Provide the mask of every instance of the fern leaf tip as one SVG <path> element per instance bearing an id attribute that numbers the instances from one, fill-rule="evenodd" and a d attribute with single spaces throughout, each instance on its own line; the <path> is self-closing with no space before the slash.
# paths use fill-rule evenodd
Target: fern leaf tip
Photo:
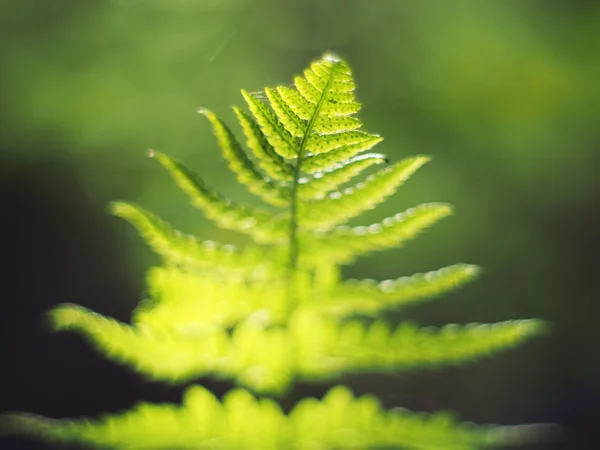
<path id="1" fill-rule="evenodd" d="M 209 109 L 204 107 L 201 107 L 197 109 L 197 114 L 202 115 L 208 119 L 211 124 L 212 124 L 214 128 L 220 121 L 214 112 Z"/>
<path id="2" fill-rule="evenodd" d="M 126 218 L 130 215 L 134 208 L 134 207 L 131 203 L 124 201 L 114 201 L 109 203 L 109 208 L 108 206 L 109 213 L 117 217 Z"/>
<path id="3" fill-rule="evenodd" d="M 44 319 L 44 325 L 52 332 L 62 331 L 71 328 L 81 322 L 82 318 L 90 312 L 79 305 L 68 303 L 63 303 L 53 308 L 46 313 Z"/>
<path id="4" fill-rule="evenodd" d="M 329 62 L 336 63 L 343 62 L 343 59 L 338 55 L 334 53 L 328 52 L 323 55 L 322 59 Z"/>
<path id="5" fill-rule="evenodd" d="M 197 113 L 206 117 L 213 125 L 213 126 L 220 121 L 216 114 L 211 110 L 205 107 L 201 107 L 197 109 Z"/>
<path id="6" fill-rule="evenodd" d="M 458 266 L 463 270 L 465 274 L 473 277 L 478 275 L 482 272 L 483 268 L 480 266 L 472 264 L 464 263 L 460 263 Z"/>
<path id="7" fill-rule="evenodd" d="M 527 323 L 530 328 L 530 335 L 547 335 L 551 331 L 552 325 L 551 323 L 542 319 L 539 319 L 527 319 L 522 322 Z"/>
<path id="8" fill-rule="evenodd" d="M 432 161 L 432 157 L 428 155 L 417 155 L 415 158 L 415 164 L 417 164 L 420 166 L 419 167 L 431 161 Z"/>

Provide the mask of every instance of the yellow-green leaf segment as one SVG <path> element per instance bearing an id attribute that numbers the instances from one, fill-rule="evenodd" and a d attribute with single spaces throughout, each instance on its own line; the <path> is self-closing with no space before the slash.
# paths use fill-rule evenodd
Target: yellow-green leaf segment
<path id="1" fill-rule="evenodd" d="M 478 272 L 476 265 L 458 264 L 431 272 L 378 282 L 340 279 L 340 267 L 367 253 L 399 247 L 451 212 L 450 204 L 425 203 L 371 225 L 352 227 L 344 225 L 389 197 L 430 158 L 417 156 L 390 163 L 381 153 L 365 153 L 383 139 L 361 129 L 352 76 L 347 62 L 327 54 L 294 79 L 294 87 L 266 88 L 263 96 L 242 91 L 248 109 L 233 108 L 246 141 L 242 146 L 228 126 L 207 108 L 199 111 L 209 120 L 222 153 L 239 182 L 269 205 L 263 209 L 236 203 L 207 185 L 196 173 L 163 153 L 151 153 L 204 215 L 223 228 L 247 234 L 252 241 L 240 249 L 183 234 L 145 209 L 131 203 L 115 202 L 113 212 L 135 226 L 164 263 L 148 271 L 148 296 L 133 313 L 131 324 L 121 323 L 74 305 L 60 305 L 49 313 L 56 330 L 73 330 L 85 336 L 103 355 L 153 379 L 171 383 L 189 382 L 203 375 L 230 380 L 239 386 L 221 402 L 199 386 L 190 387 L 182 407 L 142 404 L 132 411 L 97 421 L 55 421 L 27 415 L 8 415 L 2 422 L 6 432 L 24 432 L 52 440 L 82 442 L 88 445 L 121 449 L 346 449 L 395 448 L 418 449 L 472 449 L 495 445 L 512 435 L 503 429 L 460 426 L 449 415 L 417 416 L 405 411 L 384 412 L 372 397 L 354 398 L 346 387 L 336 387 L 322 400 L 304 399 L 286 416 L 273 400 L 261 400 L 259 395 L 280 396 L 288 392 L 295 380 L 328 382 L 345 373 L 403 371 L 448 364 L 461 364 L 516 345 L 543 329 L 541 322 L 534 320 L 421 329 L 410 323 L 390 324 L 379 315 L 441 294 L 471 280 Z"/>

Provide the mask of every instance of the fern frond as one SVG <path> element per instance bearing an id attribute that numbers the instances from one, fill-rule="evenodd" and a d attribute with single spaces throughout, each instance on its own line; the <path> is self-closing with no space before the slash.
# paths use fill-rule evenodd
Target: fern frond
<path id="1" fill-rule="evenodd" d="M 281 100 L 277 100 L 283 103 L 292 110 L 297 117 L 308 122 L 314 116 L 319 96 L 326 87 L 326 79 L 331 73 L 328 71 L 321 73 L 323 77 L 318 89 L 313 87 L 300 77 L 297 78 L 297 83 L 296 88 L 304 90 L 304 94 L 312 98 L 312 102 L 307 100 L 300 92 L 289 87 L 281 86 L 276 88 L 277 93 Z M 355 102 L 337 105 L 339 115 L 333 114 L 332 108 L 328 105 L 323 108 L 323 116 L 318 118 L 313 125 L 313 131 L 322 134 L 328 134 L 356 130 L 362 126 L 360 120 L 349 115 L 358 112 L 360 106 Z M 332 80 L 331 92 L 335 96 L 336 90 L 336 86 L 341 85 L 336 80 Z"/>
<path id="2" fill-rule="evenodd" d="M 325 55 L 322 60 L 312 64 L 310 68 L 304 71 L 304 77 L 298 76 L 294 78 L 295 86 L 300 94 L 312 108 L 312 115 L 320 113 L 327 117 L 345 116 L 353 114 L 359 111 L 361 105 L 355 101 L 353 93 L 354 85 L 350 69 L 346 63 L 334 55 Z M 325 121 L 328 119 L 320 119 Z"/>
<path id="3" fill-rule="evenodd" d="M 386 309 L 393 309 L 425 300 L 455 289 L 472 280 L 477 274 L 479 270 L 477 266 L 465 264 L 456 264 L 436 271 L 399 278 L 395 280 L 386 280 L 378 283 L 373 280 L 349 280 L 336 286 L 326 301 L 318 303 L 320 307 L 333 314 L 342 316 L 354 314 L 362 314 L 375 315 Z"/>
<path id="4" fill-rule="evenodd" d="M 49 312 L 50 321 L 56 331 L 70 330 L 81 334 L 96 347 L 98 351 L 111 359 L 134 368 L 151 379 L 167 381 L 173 383 L 183 382 L 199 376 L 215 373 L 217 363 L 226 350 L 228 340 L 226 330 L 213 328 L 209 330 L 190 326 L 179 332 L 172 329 L 160 329 L 144 327 L 133 327 L 105 317 L 75 305 L 62 305 Z"/>
<path id="5" fill-rule="evenodd" d="M 497 446 L 510 440 L 513 427 L 462 425 L 449 413 L 443 412 L 430 415 L 414 414 L 399 408 L 385 412 L 374 396 L 363 396 L 356 398 L 348 388 L 341 386 L 331 389 L 321 401 L 311 398 L 303 399 L 287 416 L 273 400 L 256 398 L 241 389 L 231 390 L 221 402 L 209 391 L 199 386 L 191 386 L 185 392 L 182 405 L 139 403 L 130 411 L 96 419 L 58 420 L 27 414 L 12 414 L 4 417 L 5 433 L 25 434 L 32 438 L 66 444 L 75 444 L 98 448 L 110 448 L 118 450 L 158 450 L 168 448 L 184 448 L 246 450 L 268 450 L 322 448 L 346 448 L 367 449 L 400 448 L 411 450 L 473 450 Z M 523 435 L 523 430 L 514 430 Z"/>
<path id="6" fill-rule="evenodd" d="M 235 203 L 209 188 L 199 176 L 181 164 L 161 153 L 155 152 L 152 154 L 170 174 L 181 189 L 191 198 L 193 205 L 202 209 L 207 217 L 213 220 L 223 228 L 248 234 L 256 241 L 262 243 L 274 243 L 285 239 L 287 230 L 285 225 L 286 221 L 266 211 Z"/>
<path id="7" fill-rule="evenodd" d="M 383 154 L 370 153 L 351 158 L 329 169 L 314 173 L 310 176 L 299 179 L 298 195 L 302 200 L 321 199 L 328 193 L 336 189 L 356 176 L 360 174 L 366 169 L 374 165 L 386 163 L 387 159 Z"/>
<path id="8" fill-rule="evenodd" d="M 73 330 L 92 343 L 100 353 L 153 379 L 176 384 L 206 375 L 231 381 L 259 393 L 282 396 L 296 380 L 325 381 L 350 372 L 385 372 L 463 363 L 512 347 L 543 331 L 541 320 L 508 321 L 495 324 L 419 328 L 407 322 L 394 326 L 380 319 L 357 318 L 353 315 L 373 316 L 444 293 L 474 278 L 477 267 L 461 263 L 437 271 L 384 281 L 341 281 L 341 266 L 366 253 L 399 246 L 452 212 L 449 204 L 426 203 L 369 226 L 352 228 L 342 225 L 391 196 L 429 157 L 407 158 L 374 173 L 347 189 L 344 185 L 387 158 L 377 153 L 363 154 L 383 139 L 361 130 L 362 122 L 354 115 L 360 109 L 350 68 L 339 58 L 327 54 L 294 79 L 294 87 L 265 88 L 265 96 L 242 92 L 250 113 L 234 108 L 249 151 L 248 156 L 227 125 L 208 110 L 200 110 L 209 120 L 223 155 L 240 183 L 271 205 L 286 208 L 278 213 L 237 204 L 208 187 L 198 175 L 162 153 L 152 153 L 203 214 L 223 228 L 245 233 L 256 242 L 240 250 L 184 235 L 148 211 L 129 203 L 115 202 L 112 212 L 133 224 L 165 264 L 148 271 L 148 297 L 134 310 L 131 326 L 74 305 L 61 305 L 48 314 L 55 330 Z M 95 421 L 56 421 L 28 415 L 12 414 L 0 419 L 0 433 L 26 433 L 48 440 L 127 450 L 186 448 L 221 450 L 348 449 L 475 450 L 504 443 L 508 436 L 521 436 L 506 428 L 480 428 L 458 424 L 449 414 L 418 415 L 402 410 L 383 411 L 374 397 L 355 398 L 347 388 L 337 386 L 321 400 L 304 399 L 286 416 L 272 399 L 257 399 L 243 389 L 234 389 L 220 401 L 201 387 L 189 387 L 182 406 L 141 404 L 129 412 Z"/>
<path id="9" fill-rule="evenodd" d="M 356 130 L 362 127 L 362 122 L 357 118 L 349 116 L 334 116 L 332 117 L 322 116 L 315 123 L 312 130 L 316 133 L 325 135 L 330 134 L 335 134 L 343 132 L 347 132 Z"/>
<path id="10" fill-rule="evenodd" d="M 280 95 L 276 89 L 266 88 L 265 92 L 272 108 L 274 111 L 277 117 L 285 129 L 294 137 L 302 138 L 305 134 L 307 130 L 307 123 L 301 120 Z"/>
<path id="11" fill-rule="evenodd" d="M 426 229 L 443 218 L 453 213 L 450 205 L 443 203 L 428 203 L 411 208 L 406 211 L 387 218 L 381 222 L 367 226 L 349 227 L 342 226 L 335 228 L 332 232 L 320 235 L 313 244 L 334 261 L 345 264 L 350 262 L 358 257 L 373 251 L 379 251 L 399 247 L 409 240 L 413 239 Z"/>
<path id="12" fill-rule="evenodd" d="M 329 152 L 333 150 L 350 146 L 358 146 L 363 143 L 370 141 L 373 136 L 359 130 L 351 131 L 327 134 L 312 133 L 307 140 L 306 149 L 310 154 L 317 155 Z"/>
<path id="13" fill-rule="evenodd" d="M 293 112 L 301 119 L 306 121 L 310 120 L 314 112 L 314 106 L 303 97 L 297 90 L 284 86 L 278 86 L 276 89 L 280 97 Z"/>
<path id="14" fill-rule="evenodd" d="M 337 148 L 326 153 L 307 155 L 304 160 L 302 166 L 303 171 L 310 174 L 325 170 L 329 170 L 334 167 L 345 162 L 346 160 L 355 156 L 364 151 L 371 150 L 375 145 L 383 140 L 382 137 L 375 135 L 370 135 L 369 138 L 357 144 L 347 145 Z"/>
<path id="15" fill-rule="evenodd" d="M 384 321 L 378 320 L 369 326 L 358 320 L 352 320 L 341 323 L 318 316 L 306 309 L 294 315 L 290 323 L 290 330 L 296 343 L 296 355 L 298 376 L 306 380 L 321 380 L 330 379 L 343 373 L 360 372 L 382 372 L 408 370 L 421 367 L 457 364 L 474 360 L 515 346 L 545 330 L 544 322 L 536 320 L 510 321 L 484 325 L 476 324 L 469 324 L 465 326 L 448 325 L 439 329 L 433 327 L 421 328 L 409 323 L 403 323 L 394 330 Z"/>
<path id="16" fill-rule="evenodd" d="M 318 91 L 317 88 L 310 83 L 304 78 L 297 76 L 294 80 L 295 86 L 301 96 L 305 99 L 308 104 L 312 104 L 313 111 L 320 101 L 321 97 L 321 92 Z"/>
<path id="17" fill-rule="evenodd" d="M 338 370 L 351 372 L 366 371 L 370 372 L 407 370 L 421 367 L 459 364 L 475 360 L 521 344 L 525 340 L 541 333 L 544 329 L 544 324 L 537 320 L 517 320 L 488 324 L 470 324 L 463 326 L 451 324 L 438 329 L 433 327 L 419 328 L 409 323 L 402 324 L 392 333 L 385 322 L 378 321 L 368 327 L 364 327 L 361 322 L 352 321 L 345 324 L 339 330 L 339 340 L 330 348 L 329 353 L 333 356 L 341 359 Z"/>
<path id="18" fill-rule="evenodd" d="M 280 394 L 286 390 L 290 383 L 294 368 L 293 354 L 289 350 L 291 342 L 289 334 L 282 328 L 264 329 L 269 317 L 262 313 L 251 316 L 235 328 L 230 336 L 226 328 L 213 323 L 208 328 L 199 315 L 187 317 L 187 323 L 154 321 L 146 319 L 143 313 L 137 317 L 140 326 L 131 326 L 102 316 L 76 305 L 62 305 L 49 312 L 50 321 L 56 331 L 71 330 L 81 334 L 97 348 L 105 357 L 130 367 L 152 379 L 176 384 L 207 375 L 234 380 L 257 391 Z M 194 321 L 194 317 L 199 317 L 200 323 Z"/>
<path id="19" fill-rule="evenodd" d="M 247 145 L 254 155 L 257 163 L 266 174 L 274 180 L 285 181 L 293 180 L 294 168 L 283 159 L 273 148 L 265 137 L 256 121 L 246 112 L 234 106 L 234 110 L 247 141 Z"/>
<path id="20" fill-rule="evenodd" d="M 391 195 L 419 168 L 430 159 L 424 156 L 417 157 L 405 159 L 388 168 L 383 169 L 367 178 L 364 182 L 357 184 L 355 188 L 348 188 L 343 193 L 334 192 L 324 199 L 304 204 L 300 212 L 302 228 L 309 229 L 328 230 L 343 223 L 367 210 L 371 209 Z"/>
<path id="21" fill-rule="evenodd" d="M 293 136 L 289 133 L 283 125 L 265 103 L 249 94 L 243 90 L 242 94 L 248 106 L 250 111 L 259 125 L 266 138 L 275 151 L 282 157 L 290 159 L 298 156 L 298 148 Z"/>
<path id="22" fill-rule="evenodd" d="M 113 202 L 112 207 L 112 213 L 130 222 L 140 233 L 155 252 L 163 257 L 170 263 L 207 270 L 234 272 L 243 272 L 249 275 L 255 274 L 260 275 L 272 269 L 264 259 L 262 250 L 249 244 L 242 252 L 231 245 L 221 245 L 211 241 L 199 242 L 195 236 L 187 235 L 173 229 L 166 223 L 151 213 L 136 205 L 125 202 Z"/>
<path id="23" fill-rule="evenodd" d="M 155 267 L 150 270 L 147 277 L 150 298 L 142 302 L 134 312 L 133 321 L 136 327 L 141 324 L 156 329 L 171 329 L 177 331 L 192 329 L 210 329 L 214 327 L 232 327 L 242 320 L 254 315 L 261 318 L 264 323 L 280 323 L 283 319 L 286 308 L 284 300 L 285 286 L 272 278 L 267 287 L 263 277 L 256 277 L 261 281 L 253 282 L 245 278 L 222 277 L 218 278 L 210 274 L 200 274 L 173 267 Z"/>
<path id="24" fill-rule="evenodd" d="M 542 326 L 539 321 L 512 321 L 489 325 L 446 326 L 439 330 L 425 328 L 419 329 L 410 324 L 401 325 L 393 333 L 386 323 L 379 321 L 367 328 L 364 324 L 355 320 L 340 324 L 307 312 L 297 312 L 291 321 L 289 328 L 267 327 L 263 315 L 248 318 L 235 327 L 231 336 L 220 326 L 202 327 L 190 317 L 182 324 L 176 322 L 166 327 L 129 326 L 93 313 L 81 307 L 66 305 L 51 311 L 52 322 L 57 330 L 69 329 L 81 333 L 109 358 L 132 367 L 153 379 L 175 382 L 181 382 L 209 374 L 222 378 L 230 378 L 259 392 L 281 393 L 286 391 L 293 377 L 305 379 L 328 379 L 344 372 L 405 370 L 417 367 L 436 366 L 470 361 L 513 346 L 541 332 Z"/>
<path id="25" fill-rule="evenodd" d="M 267 202 L 277 206 L 285 206 L 289 204 L 290 196 L 290 192 L 284 188 L 275 184 L 269 179 L 263 176 L 255 167 L 253 162 L 248 158 L 233 134 L 229 128 L 212 112 L 202 107 L 198 112 L 207 117 L 211 124 L 216 138 L 225 158 L 229 164 L 229 168 L 235 173 L 239 182 L 247 187 L 250 192 L 260 197 Z"/>

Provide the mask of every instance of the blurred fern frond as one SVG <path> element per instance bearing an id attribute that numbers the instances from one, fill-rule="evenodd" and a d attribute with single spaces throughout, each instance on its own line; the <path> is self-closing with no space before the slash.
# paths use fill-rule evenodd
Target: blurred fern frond
<path id="1" fill-rule="evenodd" d="M 398 371 L 468 362 L 514 346 L 543 331 L 543 324 L 536 320 L 511 321 L 494 324 L 421 328 L 409 323 L 391 324 L 377 315 L 440 295 L 473 279 L 478 267 L 461 263 L 432 272 L 383 281 L 341 280 L 340 267 L 367 253 L 398 247 L 453 212 L 450 204 L 426 203 L 375 224 L 350 228 L 345 223 L 387 199 L 430 159 L 423 155 L 389 164 L 384 154 L 365 153 L 383 139 L 362 129 L 351 70 L 345 61 L 327 54 L 294 79 L 294 87 L 267 88 L 261 96 L 241 91 L 249 110 L 233 108 L 246 140 L 247 152 L 226 124 L 207 108 L 199 111 L 208 119 L 226 161 L 239 182 L 269 205 L 263 209 L 236 203 L 207 185 L 199 175 L 163 153 L 151 152 L 195 205 L 220 227 L 249 235 L 252 241 L 243 250 L 184 235 L 153 214 L 131 203 L 115 202 L 112 212 L 131 223 L 163 261 L 163 266 L 149 269 L 148 296 L 133 313 L 131 324 L 120 323 L 75 305 L 60 305 L 48 314 L 55 329 L 79 332 L 104 355 L 152 379 L 179 384 L 205 375 L 230 380 L 239 386 L 220 401 L 198 385 L 189 388 L 182 407 L 142 404 L 129 412 L 96 421 L 58 421 L 20 414 L 5 416 L 2 422 L 7 432 L 23 432 L 54 441 L 81 442 L 91 446 L 125 449 L 185 448 L 212 449 L 342 449 L 346 448 L 473 449 L 496 445 L 508 436 L 505 428 L 462 426 L 446 413 L 427 417 L 404 411 L 383 411 L 374 397 L 354 398 L 347 388 L 336 386 L 322 400 L 304 399 L 286 416 L 273 399 L 258 399 L 250 394 L 280 396 L 288 393 L 295 380 L 328 382 L 345 373 Z M 384 166 L 361 179 L 365 171 Z"/>
<path id="2" fill-rule="evenodd" d="M 49 442 L 60 443 L 66 441 L 86 445 L 127 450 L 194 449 L 233 449 L 266 450 L 293 449 L 324 448 L 338 449 L 399 448 L 414 450 L 459 450 L 485 447 L 515 440 L 519 433 L 518 427 L 486 427 L 459 423 L 450 412 L 442 412 L 430 415 L 412 413 L 402 408 L 384 411 L 374 396 L 355 397 L 346 386 L 338 386 L 330 390 L 321 401 L 311 398 L 302 399 L 289 414 L 284 414 L 278 404 L 271 399 L 258 399 L 243 389 L 235 389 L 226 394 L 222 401 L 201 386 L 192 386 L 185 392 L 182 405 L 139 403 L 127 412 L 106 416 L 99 421 L 77 420 L 51 420 L 31 414 L 13 415 L 4 419 L 15 430 L 34 435 Z"/>

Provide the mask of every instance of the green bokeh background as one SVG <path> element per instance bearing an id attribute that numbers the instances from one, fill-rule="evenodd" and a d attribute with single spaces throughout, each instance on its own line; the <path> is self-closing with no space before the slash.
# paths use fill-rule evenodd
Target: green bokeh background
<path id="1" fill-rule="evenodd" d="M 550 335 L 513 352 L 468 368 L 374 382 L 372 378 L 357 380 L 357 390 L 378 392 L 390 406 L 416 395 L 458 410 L 464 418 L 481 421 L 557 420 L 573 427 L 582 446 L 592 442 L 598 411 L 600 368 L 597 271 L 598 219 L 596 200 L 596 173 L 600 152 L 600 3 L 594 1 L 356 0 L 1 0 L 0 5 L 0 113 L 2 174 L 18 183 L 34 183 L 52 206 L 47 214 L 59 217 L 63 208 L 79 208 L 77 227 L 92 226 L 109 243 L 101 267 L 87 261 L 88 271 L 65 300 L 45 291 L 47 305 L 67 300 L 125 317 L 139 300 L 144 269 L 157 260 L 126 225 L 102 215 L 111 199 L 128 199 L 140 203 L 183 230 L 220 241 L 241 244 L 244 238 L 217 229 L 189 206 L 165 174 L 145 154 L 149 147 L 170 154 L 204 174 L 207 181 L 238 200 L 254 202 L 227 171 L 206 121 L 195 113 L 198 106 L 208 106 L 233 125 L 230 105 L 241 105 L 240 87 L 254 92 L 265 86 L 291 83 L 292 77 L 325 51 L 337 52 L 353 66 L 366 130 L 386 137 L 376 149 L 394 160 L 421 153 L 434 157 L 399 193 L 356 223 L 370 223 L 424 201 L 448 201 L 456 206 L 456 214 L 404 248 L 371 256 L 344 270 L 349 277 L 386 279 L 460 262 L 480 264 L 486 269 L 478 282 L 441 300 L 402 313 L 427 325 L 540 317 L 554 324 Z M 102 271 L 117 266 L 119 282 L 132 287 L 117 306 L 109 297 L 96 304 L 76 295 L 93 289 L 94 270 Z M 11 268 L 26 274 L 28 264 Z M 5 298 L 6 304 L 24 300 Z M 15 325 L 6 335 L 19 333 Z"/>

